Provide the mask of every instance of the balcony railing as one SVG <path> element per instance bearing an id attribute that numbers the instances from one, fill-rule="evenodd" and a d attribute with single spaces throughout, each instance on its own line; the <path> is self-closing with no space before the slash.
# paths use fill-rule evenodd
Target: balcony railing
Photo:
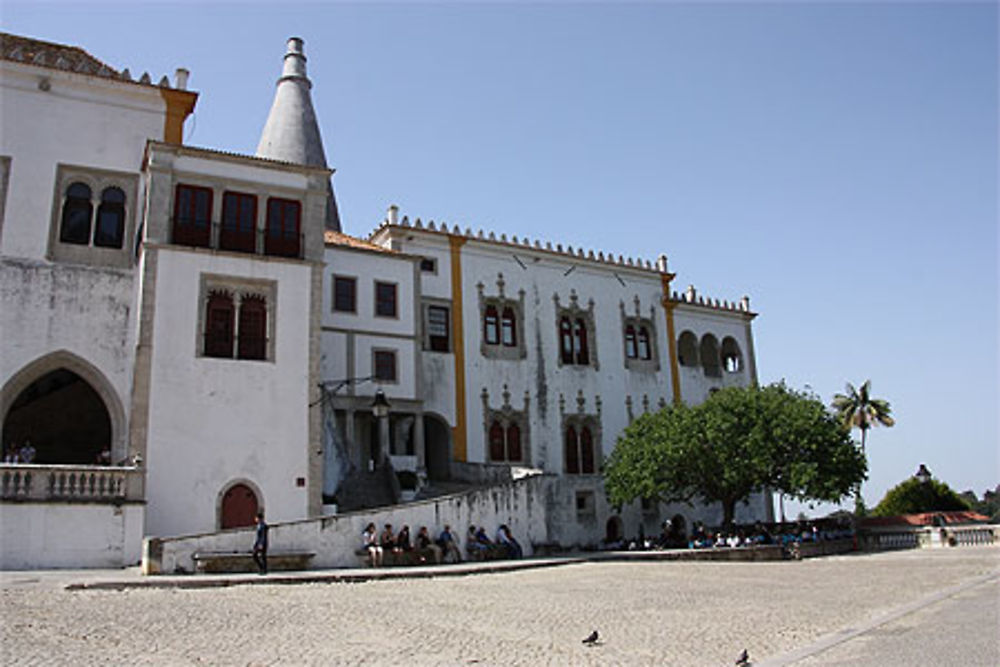
<path id="1" fill-rule="evenodd" d="M 185 219 L 174 219 L 172 226 L 172 243 L 192 247 L 200 247 L 237 252 L 302 259 L 304 234 L 268 233 L 267 229 L 258 228 L 251 231 L 244 231 L 232 226 L 218 222 L 196 221 Z"/>
<path id="2" fill-rule="evenodd" d="M 80 465 L 56 465 L 10 464 L 0 464 L 0 501 L 24 501 L 107 502 L 140 501 L 144 499 L 143 470 L 137 467 L 123 467 Z"/>

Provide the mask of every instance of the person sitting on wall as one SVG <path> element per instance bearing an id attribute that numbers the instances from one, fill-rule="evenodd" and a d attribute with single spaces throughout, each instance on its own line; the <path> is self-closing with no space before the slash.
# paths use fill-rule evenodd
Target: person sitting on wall
<path id="1" fill-rule="evenodd" d="M 396 551 L 401 557 L 404 562 L 410 562 L 413 555 L 413 548 L 408 525 L 403 525 L 397 534 L 395 540 Z"/>
<path id="2" fill-rule="evenodd" d="M 421 563 L 426 563 L 429 557 L 436 565 L 442 563 L 442 548 L 433 542 L 426 526 L 421 526 L 418 531 L 415 542 L 419 559 Z"/>
<path id="3" fill-rule="evenodd" d="M 29 440 L 26 440 L 19 452 L 19 462 L 28 464 L 33 463 L 36 455 L 36 451 Z"/>
<path id="4" fill-rule="evenodd" d="M 390 556 L 394 558 L 398 556 L 401 552 L 396 543 L 396 538 L 391 525 L 392 524 L 386 523 L 379 539 L 379 544 L 383 550 L 383 557 Z"/>
<path id="5" fill-rule="evenodd" d="M 514 559 L 520 559 L 523 555 L 523 551 L 521 547 L 514 537 L 509 527 L 505 524 L 501 524 L 497 532 L 497 538 L 496 543 L 503 546 L 506 552 L 506 557 Z"/>
<path id="6" fill-rule="evenodd" d="M 383 562 L 384 553 L 382 548 L 378 543 L 378 536 L 376 527 L 374 523 L 369 523 L 362 534 L 362 548 L 363 552 L 368 554 L 369 561 L 373 568 L 381 566 Z"/>
<path id="7" fill-rule="evenodd" d="M 479 540 L 476 525 L 470 525 L 467 537 L 467 542 L 466 547 L 468 555 L 471 560 L 484 560 L 487 555 L 489 547 L 489 541 L 486 537 L 486 543 Z M 485 533 L 482 534 L 485 538 Z"/>
<path id="8" fill-rule="evenodd" d="M 451 562 L 458 563 L 462 561 L 460 549 L 456 537 L 452 531 L 450 525 L 446 524 L 443 530 L 438 537 L 437 544 L 442 550 L 444 562 Z"/>

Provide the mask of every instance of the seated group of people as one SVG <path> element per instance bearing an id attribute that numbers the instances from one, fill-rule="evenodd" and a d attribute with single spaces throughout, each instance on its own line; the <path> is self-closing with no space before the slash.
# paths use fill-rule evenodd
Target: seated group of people
<path id="1" fill-rule="evenodd" d="M 24 444 L 19 447 L 14 442 L 10 442 L 4 452 L 3 459 L 3 463 L 22 463 L 29 464 L 34 462 L 36 455 L 36 450 L 31 444 L 30 440 L 26 440 Z"/>
<path id="2" fill-rule="evenodd" d="M 514 537 L 512 532 L 507 524 L 501 524 L 496 533 L 495 540 L 491 540 L 487 534 L 485 528 L 481 526 L 470 525 L 467 537 L 466 550 L 470 560 L 484 560 L 508 558 L 517 559 L 523 557 L 523 549 Z"/>
<path id="3" fill-rule="evenodd" d="M 362 544 L 360 553 L 366 555 L 373 568 L 389 564 L 457 563 L 462 561 L 458 538 L 449 525 L 445 525 L 438 537 L 433 539 L 426 526 L 421 526 L 412 540 L 409 527 L 404 525 L 395 533 L 391 524 L 386 524 L 380 533 L 374 523 L 369 523 L 362 534 Z M 496 541 L 490 540 L 483 529 L 470 526 L 466 546 L 468 557 L 472 560 L 482 560 L 500 558 L 521 558 L 523 551 L 508 527 L 502 523 L 497 532 Z"/>
<path id="4" fill-rule="evenodd" d="M 421 564 L 431 562 L 437 564 L 444 562 L 458 562 L 462 560 L 456 537 L 451 530 L 447 524 L 436 540 L 432 538 L 426 526 L 419 527 L 416 537 L 411 539 L 409 526 L 405 525 L 396 533 L 392 525 L 387 523 L 379 534 L 374 523 L 369 523 L 362 535 L 362 552 L 366 554 L 372 566 L 378 567 L 388 563 L 395 564 Z"/>

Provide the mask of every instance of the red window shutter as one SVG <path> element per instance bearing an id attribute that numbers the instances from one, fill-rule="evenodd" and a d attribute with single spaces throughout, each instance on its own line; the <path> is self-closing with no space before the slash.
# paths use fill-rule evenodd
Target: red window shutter
<path id="1" fill-rule="evenodd" d="M 174 212 L 173 233 L 173 242 L 177 244 L 202 247 L 209 247 L 211 238 L 211 217 L 213 193 L 211 189 L 197 186 L 178 184 L 176 188 Z"/>
<path id="2" fill-rule="evenodd" d="M 595 472 L 594 461 L 594 456 L 593 441 L 589 427 L 582 427 L 580 434 L 580 446 L 582 463 L 581 464 L 581 472 L 585 474 L 591 474 Z"/>
<path id="3" fill-rule="evenodd" d="M 507 430 L 507 460 L 513 462 L 519 462 L 523 460 L 521 448 L 520 433 L 519 427 L 515 424 L 511 424 Z"/>
<path id="4" fill-rule="evenodd" d="M 493 421 L 491 425 L 489 432 L 490 461 L 505 461 L 504 450 L 504 434 L 503 429 L 497 421 Z"/>
<path id="5" fill-rule="evenodd" d="M 206 307 L 204 355 L 209 357 L 232 358 L 233 354 L 233 335 L 234 309 L 232 296 L 224 292 L 212 292 L 209 296 Z"/>
<path id="6" fill-rule="evenodd" d="M 238 358 L 243 359 L 262 360 L 266 359 L 267 335 L 267 315 L 266 300 L 260 296 L 248 296 L 243 298 L 240 307 L 238 337 Z"/>
<path id="7" fill-rule="evenodd" d="M 300 257 L 300 222 L 301 206 L 298 201 L 276 198 L 268 198 L 268 205 L 265 244 L 265 254 L 288 257 Z"/>
<path id="8" fill-rule="evenodd" d="M 221 249 L 252 253 L 256 251 L 256 212 L 257 200 L 255 195 L 233 192 L 225 192 L 223 202 L 222 224 L 220 230 L 219 246 Z"/>
<path id="9" fill-rule="evenodd" d="M 571 426 L 566 429 L 565 440 L 566 473 L 571 474 L 578 474 L 580 471 L 578 449 L 578 442 L 576 430 Z"/>

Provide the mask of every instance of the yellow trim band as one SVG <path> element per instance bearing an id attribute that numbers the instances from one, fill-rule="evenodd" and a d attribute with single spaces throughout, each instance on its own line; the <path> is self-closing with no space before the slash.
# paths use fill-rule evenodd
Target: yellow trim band
<path id="1" fill-rule="evenodd" d="M 673 314 L 676 305 L 670 298 L 670 284 L 675 274 L 661 273 L 662 294 L 662 304 L 665 310 L 665 316 L 667 329 L 668 345 L 671 379 L 671 385 L 674 405 L 678 405 L 682 402 L 679 375 L 679 369 L 676 334 Z"/>
<path id="2" fill-rule="evenodd" d="M 465 375 L 462 276 L 461 269 L 461 248 L 466 242 L 466 238 L 449 234 L 451 279 L 452 313 L 452 326 L 455 372 L 455 398 L 456 404 L 455 425 L 452 429 L 453 459 L 462 462 L 467 461 L 467 424 L 465 398 Z"/>

